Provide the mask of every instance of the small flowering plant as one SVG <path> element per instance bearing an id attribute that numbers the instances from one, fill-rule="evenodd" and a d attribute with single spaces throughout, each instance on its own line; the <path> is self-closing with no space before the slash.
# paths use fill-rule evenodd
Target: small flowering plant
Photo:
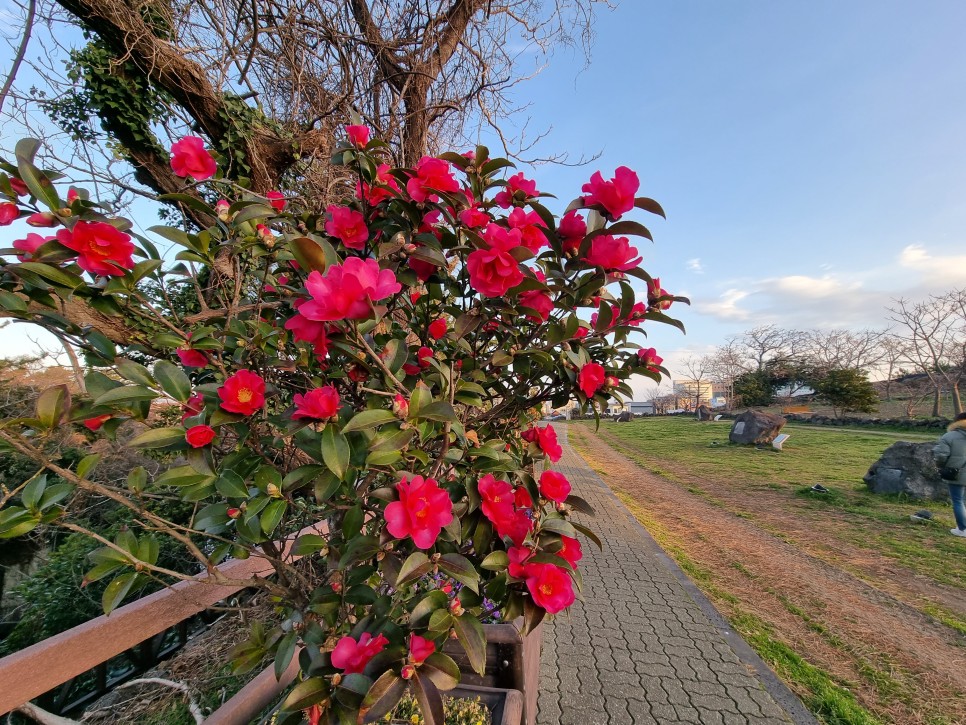
<path id="1" fill-rule="evenodd" d="M 157 536 L 171 536 L 216 583 L 228 583 L 216 566 L 228 557 L 263 556 L 271 573 L 243 583 L 268 589 L 283 619 L 274 629 L 258 625 L 234 654 L 238 670 L 251 669 L 270 654 L 280 675 L 297 655 L 302 674 L 284 707 L 313 721 L 373 721 L 386 714 L 411 687 L 428 723 L 441 722 L 440 693 L 457 685 L 460 670 L 442 649 L 448 639 L 458 640 L 474 669 L 483 672 L 486 648 L 482 620 L 520 621 L 525 632 L 571 605 L 581 592 L 581 540 L 600 541 L 570 514 L 591 511 L 562 473 L 542 469 L 562 455 L 554 427 L 537 423 L 542 405 L 570 402 L 594 409 L 613 395 L 628 394 L 631 374 L 660 378 L 660 356 L 631 339 L 647 323 L 679 324 L 665 313 L 676 299 L 643 270 L 631 237 L 651 237 L 642 223 L 625 218 L 635 210 L 664 214 L 656 202 L 638 195 L 638 176 L 624 166 L 608 181 L 598 171 L 559 221 L 540 201 L 546 196 L 522 172 L 501 180 L 509 161 L 490 158 L 487 148 L 423 158 L 412 168 L 393 168 L 386 145 L 355 124 L 333 157 L 347 171 L 343 198 L 318 213 L 274 190 L 258 194 L 224 178 L 201 138 L 187 137 L 173 147 L 172 169 L 186 180 L 186 192 L 165 197 L 208 222 L 203 229 L 153 228 L 178 250 L 171 263 L 126 220 L 110 217 L 80 189 L 61 197 L 52 174 L 33 165 L 37 141 L 18 144 L 15 163 L 0 163 L 0 222 L 56 228 L 51 237 L 30 233 L 0 252 L 0 305 L 8 314 L 46 326 L 84 351 L 89 368 L 81 395 L 57 386 L 39 396 L 35 417 L 0 423 L 0 445 L 36 460 L 38 474 L 0 499 L 0 537 L 18 536 L 39 525 L 68 525 L 74 492 L 94 492 L 130 509 L 141 526 L 95 552 L 87 581 L 112 577 L 103 600 L 107 613 L 153 578 L 165 582 L 192 576 L 157 566 Z M 73 470 L 57 465 L 53 429 L 70 424 L 91 442 L 129 423 L 139 431 L 126 445 L 151 452 L 166 465 L 154 478 L 139 467 L 124 481 L 101 481 L 94 475 L 99 455 L 92 453 Z M 178 497 L 196 506 L 189 523 L 166 521 L 147 506 L 151 497 Z"/>

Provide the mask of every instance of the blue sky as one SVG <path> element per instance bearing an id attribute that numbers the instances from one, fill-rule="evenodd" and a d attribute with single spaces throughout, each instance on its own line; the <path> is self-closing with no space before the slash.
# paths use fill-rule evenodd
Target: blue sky
<path id="1" fill-rule="evenodd" d="M 553 127 L 539 153 L 603 154 L 597 162 L 578 168 L 544 166 L 532 171 L 542 190 L 557 194 L 563 203 L 579 194 L 581 185 L 599 168 L 608 179 L 619 164 L 633 168 L 642 179 L 641 193 L 658 199 L 668 213 L 668 221 L 636 215 L 653 230 L 656 242 L 639 241 L 646 268 L 672 292 L 690 296 L 693 306 L 671 309 L 685 322 L 689 334 L 655 328 L 648 339 L 674 368 L 682 356 L 705 353 L 727 336 L 760 324 L 774 323 L 788 327 L 884 327 L 887 323 L 885 306 L 898 295 L 913 298 L 966 285 L 966 45 L 962 41 L 966 3 L 869 0 L 798 2 L 662 0 L 624 0 L 617 10 L 599 15 L 590 67 L 567 50 L 558 52 L 538 78 L 520 87 L 520 98 L 529 101 L 532 128 Z M 20 346 L 23 332 L 0 330 L 0 350 Z"/>

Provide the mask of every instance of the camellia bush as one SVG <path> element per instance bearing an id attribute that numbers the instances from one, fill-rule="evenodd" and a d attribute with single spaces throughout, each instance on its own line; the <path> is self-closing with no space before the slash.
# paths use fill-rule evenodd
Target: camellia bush
<path id="1" fill-rule="evenodd" d="M 0 305 L 9 315 L 45 326 L 85 353 L 88 369 L 81 394 L 60 385 L 41 394 L 33 417 L 1 422 L 0 445 L 34 461 L 37 473 L 0 498 L 0 536 L 14 538 L 42 525 L 85 531 L 70 515 L 74 498 L 101 496 L 131 510 L 137 523 L 93 553 L 87 581 L 110 578 L 102 603 L 107 613 L 155 579 L 165 583 L 205 573 L 210 581 L 263 588 L 277 606 L 278 624 L 255 623 L 250 639 L 233 652 L 236 670 L 253 669 L 270 654 L 279 675 L 297 655 L 301 677 L 283 706 L 291 719 L 351 723 L 379 719 L 411 688 L 428 722 L 441 722 L 440 693 L 457 685 L 460 670 L 442 650 L 447 639 L 458 639 L 474 669 L 482 672 L 485 660 L 484 622 L 519 622 L 525 632 L 572 605 L 581 590 L 581 540 L 600 541 L 570 515 L 591 510 L 561 473 L 542 469 L 562 455 L 553 426 L 537 423 L 543 404 L 577 403 L 593 410 L 615 395 L 630 395 L 627 379 L 635 373 L 659 379 L 661 357 L 630 339 L 650 323 L 679 324 L 665 314 L 675 298 L 639 266 L 643 258 L 628 238 L 651 236 L 631 212 L 663 213 L 656 201 L 638 196 L 638 176 L 623 166 L 610 181 L 596 172 L 561 219 L 545 209 L 535 183 L 520 173 L 501 179 L 509 161 L 489 158 L 488 149 L 423 158 L 414 168 L 392 168 L 388 147 L 356 124 L 337 147 L 332 163 L 345 168 L 344 198 L 321 213 L 301 211 L 279 192 L 257 195 L 219 175 L 218 163 L 200 138 L 188 137 L 173 146 L 172 168 L 186 180 L 184 193 L 162 198 L 210 221 L 202 231 L 157 226 L 150 231 L 174 245 L 165 261 L 155 245 L 75 188 L 58 189 L 59 175 L 34 166 L 37 141 L 21 141 L 14 162 L 0 164 L 0 223 L 37 227 L 1 252 Z M 69 469 L 56 464 L 63 426 L 71 426 L 92 445 L 101 436 L 131 435 L 127 444 L 165 463 L 157 477 L 137 467 L 123 480 L 99 480 L 94 452 Z M 226 558 L 265 557 L 272 575 L 232 583 L 216 566 Z M 170 571 L 157 564 L 160 537 L 170 537 L 199 563 L 195 572 Z M 188 524 L 165 520 L 148 503 L 173 498 L 195 504 Z"/>

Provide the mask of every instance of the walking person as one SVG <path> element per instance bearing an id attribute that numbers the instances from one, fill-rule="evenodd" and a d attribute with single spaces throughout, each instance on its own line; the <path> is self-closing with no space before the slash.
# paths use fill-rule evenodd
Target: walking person
<path id="1" fill-rule="evenodd" d="M 952 535 L 966 538 L 966 504 L 964 504 L 964 490 L 966 490 L 966 413 L 960 413 L 948 427 L 947 431 L 933 449 L 933 457 L 940 469 L 940 475 L 948 484 L 957 528 L 949 530 Z"/>

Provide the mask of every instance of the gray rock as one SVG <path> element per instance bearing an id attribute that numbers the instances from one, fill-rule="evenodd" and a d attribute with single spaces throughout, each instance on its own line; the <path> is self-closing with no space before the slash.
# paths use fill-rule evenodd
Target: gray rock
<path id="1" fill-rule="evenodd" d="M 729 433 L 729 440 L 733 443 L 746 445 L 763 444 L 770 444 L 785 425 L 786 419 L 782 416 L 755 410 L 749 410 L 737 416 Z"/>
<path id="2" fill-rule="evenodd" d="M 614 417 L 615 422 L 630 422 L 633 416 L 629 411 L 625 411 L 618 414 Z"/>
<path id="3" fill-rule="evenodd" d="M 870 468 L 863 480 L 873 493 L 882 494 L 905 494 L 915 499 L 924 500 L 945 500 L 948 496 L 948 486 L 940 478 L 931 454 L 935 444 L 930 442 L 918 443 L 899 441 L 890 446 Z"/>
<path id="4" fill-rule="evenodd" d="M 697 420 L 702 421 L 709 421 L 713 419 L 714 415 L 710 407 L 706 405 L 702 404 L 696 408 L 696 416 Z"/>

